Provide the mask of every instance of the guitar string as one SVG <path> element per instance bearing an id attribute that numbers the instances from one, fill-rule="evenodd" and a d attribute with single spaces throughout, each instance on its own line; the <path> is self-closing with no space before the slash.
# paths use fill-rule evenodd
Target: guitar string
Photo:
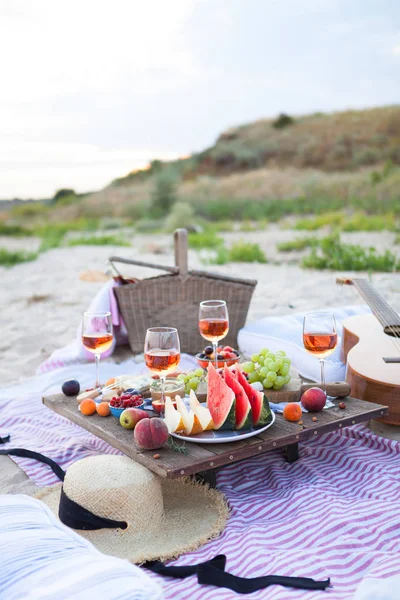
<path id="1" fill-rule="evenodd" d="M 375 315 L 384 327 L 388 329 L 393 335 L 392 340 L 395 345 L 397 350 L 399 350 L 399 347 L 394 340 L 396 339 L 400 339 L 400 335 L 397 331 L 397 325 L 391 325 L 391 323 L 385 315 L 385 311 L 393 314 L 398 321 L 399 317 L 389 306 L 390 311 L 387 311 L 386 306 L 383 312 L 380 304 L 381 300 L 378 295 L 375 297 L 374 295 L 370 296 L 371 292 L 368 288 L 363 288 L 357 281 L 356 286 L 358 290 L 362 296 L 372 308 Z M 372 293 L 376 294 L 375 289 L 374 291 L 372 287 Z"/>
<path id="2" fill-rule="evenodd" d="M 383 326 L 389 330 L 392 334 L 390 338 L 396 350 L 400 354 L 400 343 L 395 340 L 400 339 L 400 333 L 398 333 L 397 327 L 391 325 L 390 321 L 388 321 L 380 307 L 379 303 L 381 300 L 371 284 L 361 279 L 354 279 L 352 280 L 358 291 L 370 306 L 374 314 Z M 389 311 L 385 308 L 386 312 L 391 312 L 394 316 L 395 320 L 399 320 L 399 315 L 387 304 Z M 372 288 L 370 290 L 363 284 L 367 284 Z M 373 300 L 368 294 L 372 294 Z"/>
<path id="3" fill-rule="evenodd" d="M 390 330 L 394 338 L 400 338 L 400 334 L 396 330 L 400 325 L 392 325 L 388 319 L 387 314 L 390 314 L 394 320 L 400 321 L 399 315 L 381 298 L 380 298 L 371 285 L 371 290 L 364 287 L 364 281 L 358 280 L 356 285 L 358 290 L 366 301 L 375 308 L 375 314 L 382 324 Z M 384 305 L 384 310 L 381 309 L 382 301 Z M 358 281 L 362 282 L 362 287 Z"/>
<path id="4" fill-rule="evenodd" d="M 368 286 L 365 286 L 366 282 L 362 282 L 362 289 L 364 289 L 366 295 L 371 294 L 374 299 L 373 301 L 376 306 L 383 305 L 383 310 L 376 311 L 383 317 L 384 314 L 389 315 L 392 320 L 397 322 L 395 326 L 400 326 L 400 317 L 388 304 L 375 290 L 368 282 Z M 391 326 L 390 321 L 385 320 L 385 326 Z M 358 285 L 359 292 L 361 288 L 360 283 Z"/>
<path id="5" fill-rule="evenodd" d="M 379 303 L 381 300 L 378 295 L 375 299 L 374 294 L 377 294 L 371 285 L 372 291 L 373 299 L 368 295 L 372 292 L 366 287 L 364 285 L 365 281 L 358 279 L 353 281 L 358 291 L 371 307 L 375 315 L 384 327 L 386 328 L 392 333 L 391 340 L 400 356 L 400 343 L 396 340 L 400 340 L 400 335 L 395 328 L 397 326 L 392 326 L 385 315 L 385 313 L 380 307 Z M 400 317 L 388 305 L 389 311 L 387 311 L 394 314 L 397 320 Z"/>

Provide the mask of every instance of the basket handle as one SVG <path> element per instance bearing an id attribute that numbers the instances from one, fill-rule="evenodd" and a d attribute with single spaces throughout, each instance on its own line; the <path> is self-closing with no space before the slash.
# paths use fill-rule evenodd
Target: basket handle
<path id="1" fill-rule="evenodd" d="M 113 256 L 109 257 L 109 261 L 116 271 L 118 273 L 120 272 L 115 268 L 113 263 L 116 262 L 152 268 L 169 272 L 175 274 L 179 274 L 185 278 L 188 274 L 188 234 L 186 229 L 177 229 L 174 234 L 175 262 L 176 266 L 172 267 L 164 265 L 160 265 L 143 261 Z"/>
<path id="2" fill-rule="evenodd" d="M 180 275 L 184 277 L 188 276 L 188 233 L 186 229 L 177 229 L 174 233 L 175 262 L 176 266 Z"/>
<path id="3" fill-rule="evenodd" d="M 157 269 L 166 271 L 171 273 L 178 274 L 180 270 L 176 267 L 173 267 L 151 263 L 143 261 L 136 260 L 119 257 L 111 256 L 108 261 L 113 265 L 114 262 L 129 264 Z"/>

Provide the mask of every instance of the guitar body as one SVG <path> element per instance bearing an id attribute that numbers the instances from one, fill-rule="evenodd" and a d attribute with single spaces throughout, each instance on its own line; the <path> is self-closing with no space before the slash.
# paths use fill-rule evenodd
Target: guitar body
<path id="1" fill-rule="evenodd" d="M 389 415 L 378 420 L 389 424 L 400 425 L 400 363 L 385 363 L 382 357 L 392 357 L 399 356 L 399 352 L 393 342 L 393 338 L 385 333 L 382 326 L 374 315 L 365 315 L 347 318 L 343 323 L 342 360 L 347 363 L 346 381 L 351 385 L 351 396 L 365 400 L 389 406 Z M 398 346 L 399 340 L 395 340 Z"/>

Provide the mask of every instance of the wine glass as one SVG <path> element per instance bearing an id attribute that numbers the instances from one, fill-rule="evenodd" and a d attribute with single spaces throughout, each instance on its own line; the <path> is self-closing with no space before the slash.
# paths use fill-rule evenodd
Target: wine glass
<path id="1" fill-rule="evenodd" d="M 165 377 L 176 370 L 180 361 L 180 344 L 178 332 L 176 328 L 168 327 L 156 327 L 147 329 L 144 348 L 145 362 L 150 372 L 160 377 L 161 397 L 160 401 L 161 407 L 160 416 L 164 416 L 165 396 Z"/>
<path id="2" fill-rule="evenodd" d="M 217 354 L 217 345 L 219 341 L 225 338 L 229 330 L 229 320 L 226 302 L 222 300 L 208 300 L 206 301 L 200 302 L 199 311 L 199 329 L 200 333 L 204 339 L 212 343 L 215 365 L 216 369 L 218 365 Z"/>
<path id="3" fill-rule="evenodd" d="M 110 312 L 99 312 L 97 313 L 85 312 L 83 316 L 82 327 L 82 342 L 85 348 L 95 356 L 96 370 L 96 382 L 95 386 L 97 389 L 100 385 L 99 378 L 99 367 L 100 355 L 111 347 L 113 339 L 113 328 Z"/>
<path id="4" fill-rule="evenodd" d="M 314 312 L 305 314 L 303 324 L 303 343 L 306 350 L 310 353 L 319 358 L 321 371 L 321 386 L 326 396 L 326 389 L 324 367 L 324 358 L 333 352 L 337 344 L 337 335 L 335 318 L 333 314 L 326 312 Z"/>

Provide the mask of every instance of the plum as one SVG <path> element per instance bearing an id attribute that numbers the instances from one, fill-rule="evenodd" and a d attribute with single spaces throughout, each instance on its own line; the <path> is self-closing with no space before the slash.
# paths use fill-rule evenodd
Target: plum
<path id="1" fill-rule="evenodd" d="M 76 396 L 79 394 L 80 390 L 80 385 L 78 381 L 76 380 L 67 380 L 69 381 L 65 381 L 62 385 L 62 391 L 64 395 L 69 396 Z"/>

